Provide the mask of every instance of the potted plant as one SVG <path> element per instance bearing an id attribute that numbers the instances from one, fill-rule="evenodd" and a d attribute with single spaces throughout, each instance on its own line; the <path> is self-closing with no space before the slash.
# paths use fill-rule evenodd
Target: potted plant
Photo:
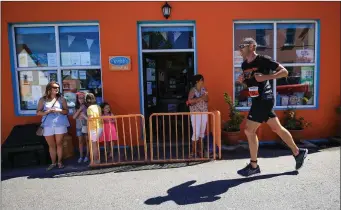
<path id="1" fill-rule="evenodd" d="M 228 104 L 229 110 L 229 119 L 228 121 L 223 123 L 222 128 L 222 138 L 224 142 L 224 143 L 233 145 L 234 144 L 238 144 L 238 142 L 240 135 L 240 126 L 244 119 L 244 117 L 236 108 L 230 96 L 226 93 L 224 93 L 224 99 L 227 104 Z"/>
<path id="2" fill-rule="evenodd" d="M 284 121 L 283 125 L 291 134 L 295 142 L 298 142 L 303 139 L 302 138 L 303 130 L 306 128 L 311 126 L 311 123 L 307 121 L 302 117 L 298 117 L 294 108 L 288 108 L 284 113 Z"/>

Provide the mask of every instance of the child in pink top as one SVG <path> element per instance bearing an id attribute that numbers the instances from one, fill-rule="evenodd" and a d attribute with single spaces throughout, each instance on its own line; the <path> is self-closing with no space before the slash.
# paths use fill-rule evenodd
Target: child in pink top
<path id="1" fill-rule="evenodd" d="M 100 138 L 98 142 L 102 142 L 106 141 L 106 146 L 107 154 L 111 153 L 110 154 L 108 158 L 110 158 L 112 157 L 111 150 L 111 143 L 110 143 L 112 140 L 114 145 L 117 141 L 117 133 L 116 129 L 115 120 L 114 118 L 111 119 L 103 119 L 103 133 Z M 105 102 L 101 104 L 102 112 L 102 116 L 114 116 L 114 115 L 111 111 L 110 105 L 107 103 Z"/>

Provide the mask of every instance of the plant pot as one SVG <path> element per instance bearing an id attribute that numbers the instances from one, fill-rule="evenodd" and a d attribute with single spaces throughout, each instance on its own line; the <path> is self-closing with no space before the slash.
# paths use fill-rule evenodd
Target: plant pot
<path id="1" fill-rule="evenodd" d="M 295 142 L 300 142 L 303 138 L 303 132 L 304 130 L 302 129 L 300 130 L 288 130 L 291 134 Z"/>
<path id="2" fill-rule="evenodd" d="M 233 132 L 229 132 L 222 130 L 222 139 L 224 144 L 229 145 L 235 145 L 239 144 L 240 136 L 240 131 Z"/>

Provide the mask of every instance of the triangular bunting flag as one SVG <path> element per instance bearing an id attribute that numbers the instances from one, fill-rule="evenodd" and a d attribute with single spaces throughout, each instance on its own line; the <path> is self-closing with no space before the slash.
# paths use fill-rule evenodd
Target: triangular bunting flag
<path id="1" fill-rule="evenodd" d="M 177 31 L 175 32 L 173 32 L 174 40 L 175 43 L 176 41 L 182 33 Z"/>
<path id="2" fill-rule="evenodd" d="M 86 39 L 88 47 L 89 51 L 94 41 L 93 39 Z"/>
<path id="3" fill-rule="evenodd" d="M 150 38 L 149 35 L 145 35 L 144 34 L 143 39 L 146 43 L 147 47 L 149 47 L 149 42 Z"/>
<path id="4" fill-rule="evenodd" d="M 167 32 L 161 32 L 161 34 L 166 41 L 167 41 Z"/>
<path id="5" fill-rule="evenodd" d="M 75 38 L 75 36 L 68 35 L 68 47 L 70 47 L 70 46 L 74 40 Z"/>

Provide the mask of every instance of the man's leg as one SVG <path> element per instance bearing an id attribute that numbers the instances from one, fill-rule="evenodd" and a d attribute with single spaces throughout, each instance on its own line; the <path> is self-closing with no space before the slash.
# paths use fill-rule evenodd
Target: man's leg
<path id="1" fill-rule="evenodd" d="M 261 123 L 249 120 L 248 118 L 246 122 L 245 134 L 246 134 L 249 146 L 251 161 L 252 161 L 251 164 L 253 168 L 256 168 L 257 166 L 257 161 L 258 147 L 259 143 L 258 142 L 258 138 L 256 132 L 259 127 L 261 124 Z"/>
<path id="2" fill-rule="evenodd" d="M 261 123 L 247 119 L 246 124 L 245 133 L 247 137 L 249 146 L 251 159 L 250 164 L 249 164 L 244 168 L 240 170 L 237 172 L 239 175 L 247 177 L 248 176 L 254 175 L 260 173 L 260 168 L 257 163 L 258 143 L 258 139 L 256 133 L 257 130 Z"/>
<path id="3" fill-rule="evenodd" d="M 281 137 L 281 138 L 288 146 L 291 150 L 295 158 L 296 162 L 296 169 L 297 169 L 301 168 L 308 153 L 308 150 L 306 149 L 299 149 L 295 143 L 289 131 L 282 126 L 279 121 L 277 117 L 273 117 L 268 120 L 267 123 L 274 132 Z"/>
<path id="4" fill-rule="evenodd" d="M 273 117 L 275 118 L 270 118 L 267 122 L 268 126 L 269 125 L 273 132 L 275 132 L 288 146 L 291 150 L 294 155 L 296 155 L 299 153 L 299 149 L 295 143 L 289 131 L 284 128 L 280 123 L 277 117 Z"/>

